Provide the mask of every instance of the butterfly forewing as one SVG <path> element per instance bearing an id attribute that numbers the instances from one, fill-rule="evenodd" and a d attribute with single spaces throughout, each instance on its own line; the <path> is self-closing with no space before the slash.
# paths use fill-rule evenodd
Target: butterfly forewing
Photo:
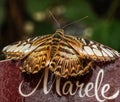
<path id="1" fill-rule="evenodd" d="M 26 40 L 17 42 L 13 44 L 7 46 L 3 48 L 3 52 L 6 56 L 7 59 L 22 59 L 28 55 L 43 43 L 49 39 L 50 39 L 50 36 L 52 35 L 47 35 L 40 37 L 30 38 Z"/>
<path id="2" fill-rule="evenodd" d="M 79 55 L 81 58 L 85 58 L 90 59 L 94 61 L 100 62 L 104 61 L 102 62 L 110 61 L 114 60 L 119 57 L 119 53 L 111 48 L 108 47 L 104 45 L 97 42 L 92 41 L 82 38 L 70 36 L 65 36 L 66 41 L 67 41 L 72 48 L 76 50 L 76 51 Z"/>

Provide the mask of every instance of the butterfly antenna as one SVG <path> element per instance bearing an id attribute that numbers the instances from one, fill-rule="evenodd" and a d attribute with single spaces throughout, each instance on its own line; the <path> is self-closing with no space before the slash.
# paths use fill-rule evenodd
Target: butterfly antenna
<path id="1" fill-rule="evenodd" d="M 56 23 L 59 28 L 61 28 L 60 24 L 55 17 L 51 11 L 49 11 L 49 12 L 53 19 Z"/>
<path id="2" fill-rule="evenodd" d="M 66 25 L 62 27 L 64 29 L 66 27 L 79 22 L 87 18 L 89 16 L 86 16 L 82 18 L 73 22 Z"/>

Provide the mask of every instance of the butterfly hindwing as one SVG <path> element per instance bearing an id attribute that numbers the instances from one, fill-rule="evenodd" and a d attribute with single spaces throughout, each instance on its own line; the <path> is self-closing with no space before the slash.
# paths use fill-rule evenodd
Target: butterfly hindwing
<path id="1" fill-rule="evenodd" d="M 38 72 L 42 69 L 47 67 L 50 60 L 49 57 L 50 59 L 50 45 L 45 42 L 46 43 L 44 43 L 38 47 L 25 58 L 25 60 L 23 60 L 22 66 L 19 68 L 23 71 L 22 72 L 32 73 L 33 74 Z"/>
<path id="2" fill-rule="evenodd" d="M 78 53 L 66 42 L 65 43 L 64 39 L 62 39 L 57 46 L 59 46 L 58 50 L 55 53 L 51 60 L 50 65 L 49 67 L 52 72 L 55 72 L 53 73 L 59 76 L 65 77 L 72 76 L 82 75 L 87 72 L 88 72 L 89 69 L 91 65 L 90 63 L 91 63 L 88 59 L 84 64 L 85 59 L 79 57 Z M 89 64 L 89 68 L 88 66 Z"/>

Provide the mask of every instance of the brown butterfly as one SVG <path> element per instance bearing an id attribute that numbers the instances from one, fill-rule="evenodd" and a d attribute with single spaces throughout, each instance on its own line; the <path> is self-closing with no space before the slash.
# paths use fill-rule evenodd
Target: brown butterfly
<path id="1" fill-rule="evenodd" d="M 24 72 L 31 73 L 33 74 L 38 72 L 42 69 L 45 68 L 49 68 L 49 70 L 53 72 L 56 75 L 62 77 L 75 76 L 79 75 L 83 75 L 88 72 L 91 68 L 94 62 L 105 62 L 112 61 L 119 57 L 120 56 L 118 52 L 114 50 L 113 49 L 99 43 L 95 42 L 82 38 L 72 36 L 64 34 L 64 30 L 62 29 L 57 29 L 57 31 L 53 34 L 49 34 L 44 36 L 32 38 L 22 41 L 20 41 L 15 44 L 4 47 L 3 52 L 6 56 L 7 59 L 22 60 L 22 64 L 20 68 L 21 71 Z"/>

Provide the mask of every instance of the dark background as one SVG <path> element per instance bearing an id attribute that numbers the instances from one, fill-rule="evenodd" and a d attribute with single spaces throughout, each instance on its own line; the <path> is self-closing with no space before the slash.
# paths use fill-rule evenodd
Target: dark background
<path id="1" fill-rule="evenodd" d="M 99 42 L 109 46 L 119 51 L 120 51 L 120 45 L 119 40 L 120 40 L 119 36 L 120 30 L 120 0 L 68 0 L 0 0 L 0 49 L 1 49 L 8 44 L 12 43 L 13 42 L 27 38 L 31 36 L 38 36 L 51 33 L 54 33 L 55 31 L 58 27 L 57 25 L 51 16 L 48 11 L 50 10 L 56 18 L 62 27 L 68 24 L 81 19 L 85 17 L 86 16 L 88 16 L 88 18 L 84 19 L 81 21 L 70 25 L 65 28 L 66 29 L 74 35 L 77 34 L 77 37 L 81 35 L 88 38 Z"/>

